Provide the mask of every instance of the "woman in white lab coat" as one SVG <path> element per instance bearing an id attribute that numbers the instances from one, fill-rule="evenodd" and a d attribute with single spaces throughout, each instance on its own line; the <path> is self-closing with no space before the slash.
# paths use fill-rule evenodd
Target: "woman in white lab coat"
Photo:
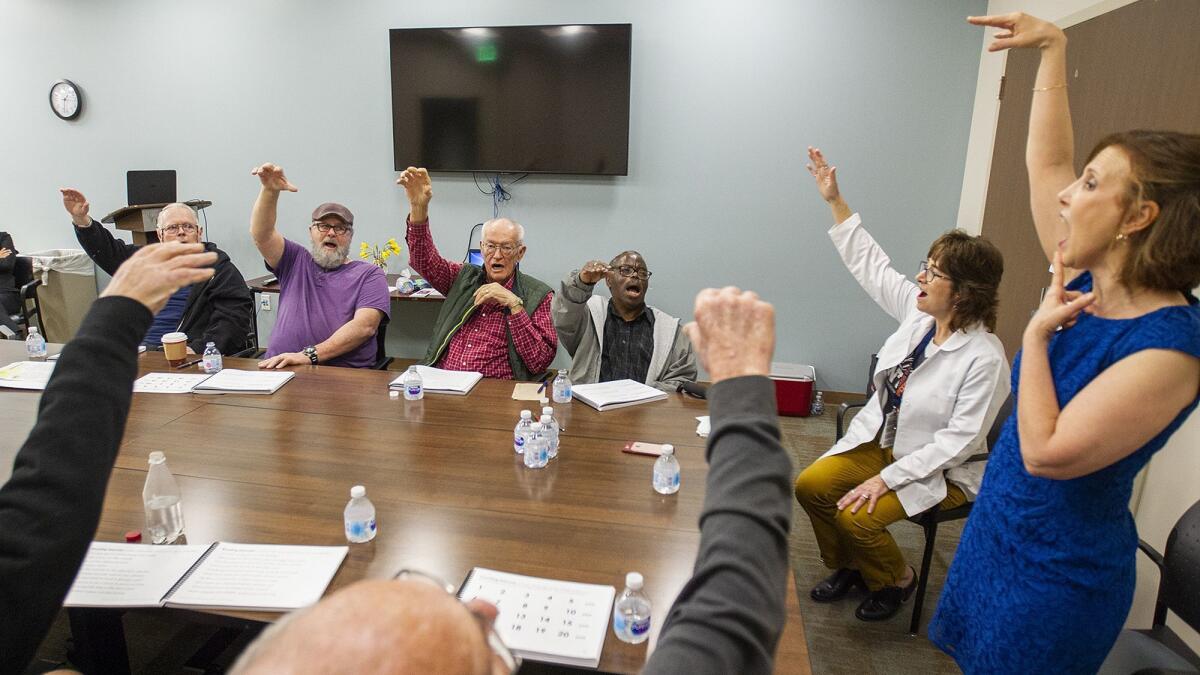
<path id="1" fill-rule="evenodd" d="M 984 451 L 987 432 L 1009 392 L 1009 368 L 1003 347 L 994 334 L 998 289 L 1003 269 L 1002 255 L 990 242 L 955 229 L 934 241 L 913 282 L 892 268 L 890 260 L 840 196 L 835 173 L 819 150 L 809 148 L 809 167 L 820 193 L 832 209 L 835 224 L 828 232 L 849 271 L 872 299 L 900 325 L 878 351 L 874 395 L 850 425 L 845 436 L 796 478 L 796 497 L 811 519 L 824 564 L 834 572 L 811 590 L 813 600 L 826 603 L 843 598 L 856 586 L 870 591 L 854 613 L 863 621 L 885 620 L 895 614 L 916 587 L 916 578 L 886 527 L 939 504 L 949 510 L 975 497 L 982 478 L 984 462 L 963 463 L 971 456 Z"/>

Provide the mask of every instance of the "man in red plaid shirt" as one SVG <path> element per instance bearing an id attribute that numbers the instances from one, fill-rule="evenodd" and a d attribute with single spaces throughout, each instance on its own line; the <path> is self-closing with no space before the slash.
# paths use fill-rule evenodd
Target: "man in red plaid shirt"
<path id="1" fill-rule="evenodd" d="M 526 252 L 523 227 L 509 219 L 495 219 L 484 224 L 480 246 L 484 260 L 483 267 L 449 260 L 438 254 L 429 230 L 428 206 L 432 196 L 431 180 L 426 169 L 409 167 L 396 182 L 405 188 L 410 203 L 406 239 L 409 246 L 410 266 L 447 298 L 435 323 L 433 339 L 422 363 L 446 369 L 482 372 L 485 377 L 529 380 L 540 379 L 556 354 L 558 341 L 550 310 L 553 293 L 548 285 L 520 271 L 517 265 Z"/>

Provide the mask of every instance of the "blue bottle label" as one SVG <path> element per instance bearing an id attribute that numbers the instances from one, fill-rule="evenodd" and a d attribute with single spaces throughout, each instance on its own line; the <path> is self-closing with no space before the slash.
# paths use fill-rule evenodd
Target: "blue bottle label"
<path id="1" fill-rule="evenodd" d="M 416 396 L 421 394 L 421 386 L 408 386 L 408 394 L 411 396 Z"/>
<path id="2" fill-rule="evenodd" d="M 646 634 L 650 628 L 650 616 L 645 617 L 644 619 L 632 621 L 630 631 L 633 636 L 640 636 Z"/>

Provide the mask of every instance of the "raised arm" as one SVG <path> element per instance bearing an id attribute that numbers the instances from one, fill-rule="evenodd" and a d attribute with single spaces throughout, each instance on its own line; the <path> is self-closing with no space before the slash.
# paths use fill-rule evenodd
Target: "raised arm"
<path id="1" fill-rule="evenodd" d="M 608 268 L 602 261 L 594 260 L 585 264 L 582 269 L 571 272 L 561 283 L 559 292 L 553 296 L 552 311 L 554 325 L 561 343 L 573 358 L 590 319 L 587 303 L 592 296 L 594 286 Z"/>
<path id="2" fill-rule="evenodd" d="M 257 249 L 270 268 L 275 268 L 284 253 L 285 244 L 284 237 L 276 230 L 277 207 L 279 195 L 281 191 L 298 192 L 297 188 L 288 181 L 281 167 L 270 163 L 266 163 L 252 170 L 251 174 L 260 177 L 261 189 L 252 210 L 250 233 Z"/>
<path id="3" fill-rule="evenodd" d="M 60 188 L 65 210 L 70 214 L 77 239 L 90 258 L 109 275 L 113 275 L 120 266 L 137 251 L 138 247 L 119 240 L 90 216 L 90 204 L 81 192 L 72 188 Z"/>
<path id="4" fill-rule="evenodd" d="M 1052 260 L 1059 241 L 1066 236 L 1065 226 L 1060 217 L 1059 192 L 1075 180 L 1073 134 L 1067 95 L 1066 52 L 1067 39 L 1063 31 L 1052 23 L 1021 13 L 967 18 L 974 25 L 995 27 L 1001 29 L 987 49 L 992 52 L 1016 48 L 1040 49 L 1040 61 L 1033 90 L 1026 155 L 1032 215 L 1039 240 L 1048 260 Z"/>
<path id="5" fill-rule="evenodd" d="M 836 168 L 829 165 L 819 149 L 808 147 L 809 162 L 807 166 L 823 199 L 830 205 L 835 223 L 829 234 L 847 268 L 870 297 L 886 312 L 898 321 L 903 321 L 909 313 L 916 311 L 916 296 L 919 290 L 915 283 L 891 267 L 890 259 L 869 233 L 861 226 L 861 219 L 851 211 L 842 197 L 837 183 Z"/>
<path id="6" fill-rule="evenodd" d="M 406 229 L 406 242 L 409 246 L 410 266 L 421 275 L 440 293 L 447 294 L 464 263 L 453 262 L 441 256 L 434 244 L 429 228 L 429 218 L 428 207 L 432 197 L 431 177 L 424 168 L 408 167 L 395 182 L 404 187 L 410 206 Z"/>

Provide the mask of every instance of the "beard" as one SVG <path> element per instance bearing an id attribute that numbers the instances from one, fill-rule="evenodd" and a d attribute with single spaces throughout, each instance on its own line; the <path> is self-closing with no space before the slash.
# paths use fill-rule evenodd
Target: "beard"
<path id="1" fill-rule="evenodd" d="M 311 252 L 314 260 L 317 265 L 326 270 L 332 270 L 338 268 L 348 259 L 349 249 L 349 243 L 332 250 L 325 247 L 323 242 L 313 245 Z"/>

